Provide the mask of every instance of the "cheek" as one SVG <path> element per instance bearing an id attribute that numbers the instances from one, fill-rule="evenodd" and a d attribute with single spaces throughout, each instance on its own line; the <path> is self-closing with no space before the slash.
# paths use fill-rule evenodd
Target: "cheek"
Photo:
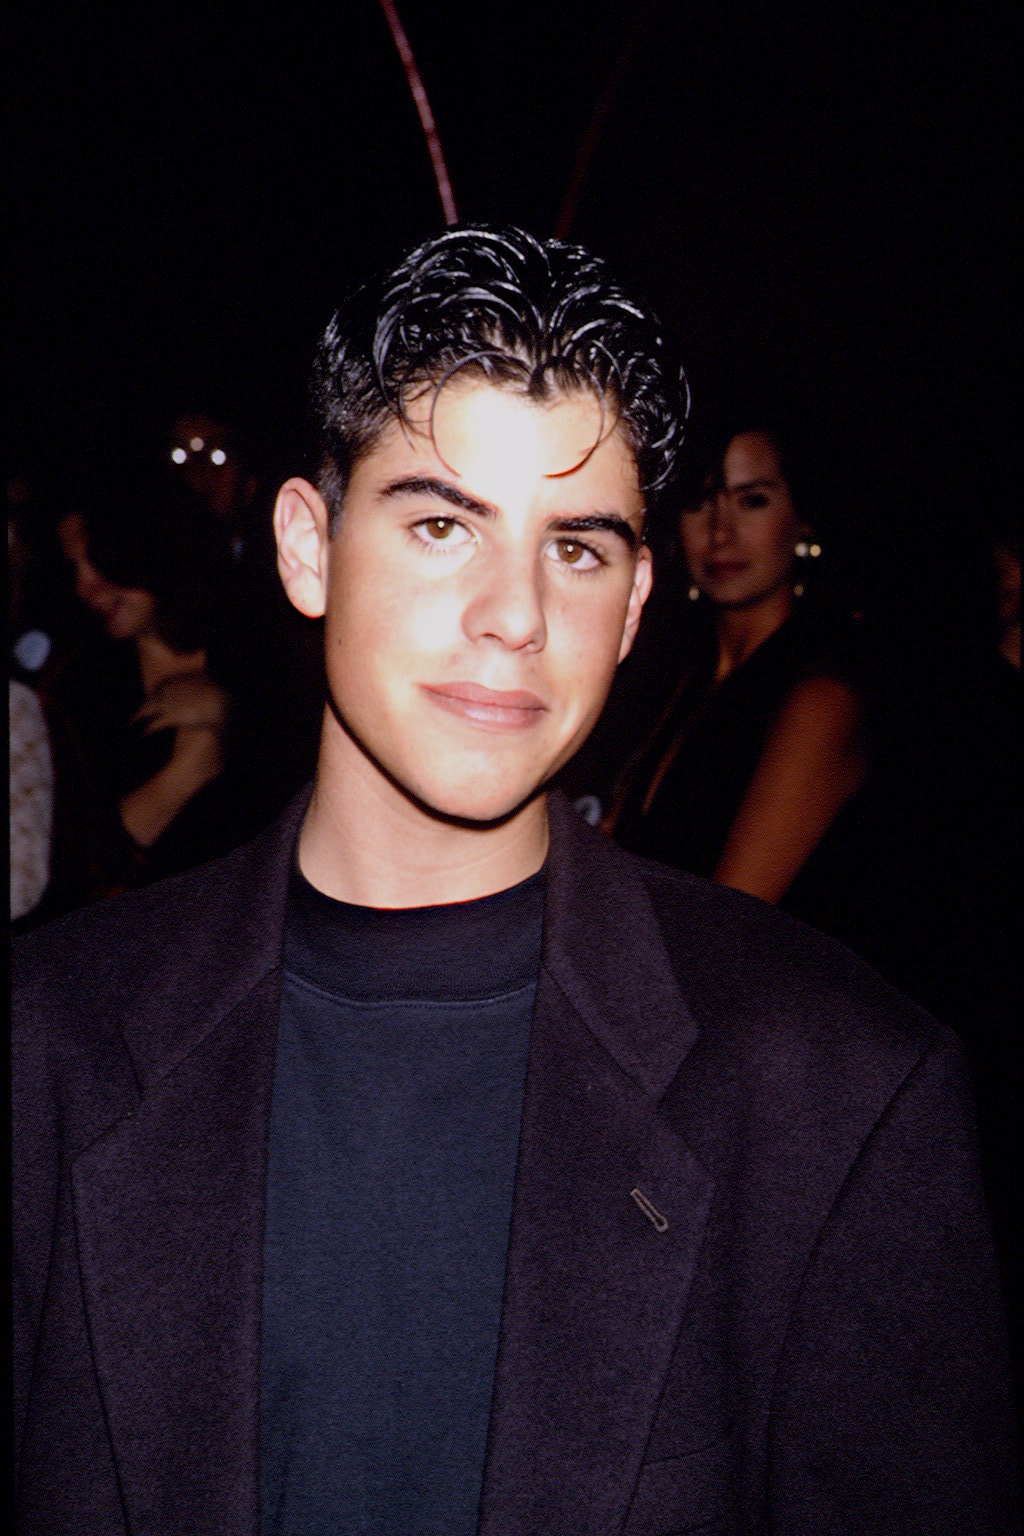
<path id="1" fill-rule="evenodd" d="M 699 563 L 708 546 L 708 530 L 706 526 L 695 519 L 685 519 L 679 527 L 684 555 L 691 570 Z"/>
<path id="2" fill-rule="evenodd" d="M 778 535 L 780 547 L 789 559 L 794 557 L 795 547 L 801 536 L 807 536 L 809 532 L 807 525 L 801 523 L 791 510 L 780 529 Z"/>
<path id="3" fill-rule="evenodd" d="M 419 590 L 414 601 L 409 600 L 396 602 L 393 608 L 392 621 L 395 632 L 403 636 L 405 645 L 416 655 L 431 656 L 446 652 L 459 643 L 462 632 L 462 617 L 466 606 L 464 597 L 453 586 L 441 591 Z"/>
<path id="4" fill-rule="evenodd" d="M 549 618 L 549 647 L 557 652 L 559 669 L 575 691 L 582 709 L 589 712 L 596 698 L 602 702 L 616 670 L 628 609 L 628 595 L 581 605 L 567 605 Z"/>
<path id="5" fill-rule="evenodd" d="M 751 526 L 748 530 L 748 544 L 761 558 L 775 566 L 787 566 L 793 561 L 795 545 L 797 540 L 797 528 L 795 519 L 786 517 L 766 521 L 757 527 Z"/>
<path id="6" fill-rule="evenodd" d="M 342 581 L 329 597 L 326 631 L 327 660 L 336 687 L 359 687 L 373 678 L 375 687 L 413 681 L 422 663 L 451 651 L 458 642 L 460 606 L 456 594 L 426 591 L 390 590 L 366 585 L 365 578 L 361 585 L 352 584 L 352 596 L 346 599 Z"/>

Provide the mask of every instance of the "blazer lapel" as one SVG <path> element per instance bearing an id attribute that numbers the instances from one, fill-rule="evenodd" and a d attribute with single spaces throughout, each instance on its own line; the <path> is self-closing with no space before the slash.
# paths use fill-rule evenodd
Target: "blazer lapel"
<path id="1" fill-rule="evenodd" d="M 131 1532 L 189 1536 L 201 1531 L 253 1536 L 258 1532 L 259 1363 L 267 1148 L 281 984 L 281 947 L 288 874 L 304 797 L 272 829 L 215 871 L 166 887 L 162 901 L 181 910 L 163 926 L 171 937 L 166 955 L 132 951 L 128 934 L 125 1038 L 142 1091 L 138 1103 L 75 1160 L 72 1171 L 72 1196 L 87 1324 Z"/>
<path id="2" fill-rule="evenodd" d="M 131 1531 L 193 1536 L 196 1531 L 254 1534 L 258 1531 L 258 1388 L 267 1139 L 280 980 L 270 976 L 146 1096 L 135 1114 L 119 1123 L 76 1161 L 73 1194 L 85 1299 L 94 1354 Z"/>
<path id="3" fill-rule="evenodd" d="M 689 1149 L 658 1117 L 658 1104 L 697 1033 L 671 972 L 643 884 L 606 843 L 554 799 L 545 952 L 534 1019 L 480 1531 L 481 1536 L 507 1536 L 533 1529 L 609 1536 L 624 1520 L 677 1337 L 712 1195 L 711 1181 Z"/>

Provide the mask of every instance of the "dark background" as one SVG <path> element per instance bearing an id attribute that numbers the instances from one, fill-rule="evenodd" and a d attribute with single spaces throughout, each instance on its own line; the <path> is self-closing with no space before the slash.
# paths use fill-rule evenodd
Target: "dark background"
<path id="1" fill-rule="evenodd" d="M 680 341 L 699 416 L 708 401 L 740 392 L 780 401 L 803 425 L 825 468 L 828 558 L 846 569 L 885 683 L 872 781 L 891 802 L 881 852 L 901 878 L 883 890 L 881 925 L 914 962 L 874 957 L 899 984 L 951 1021 L 996 1020 L 989 1057 L 974 1042 L 996 1207 L 1012 1206 L 1019 1120 L 1019 819 L 1001 736 L 1014 727 L 981 662 L 992 605 L 990 541 L 1000 524 L 1019 522 L 1018 466 L 1019 28 L 999 6 L 664 0 L 397 0 L 435 113 L 462 218 L 519 221 L 545 236 L 570 212 L 570 233 L 609 257 L 625 281 L 644 290 Z M 7 446 L 10 469 L 36 484 L 82 465 L 114 477 L 186 407 L 204 404 L 252 429 L 268 485 L 303 465 L 306 379 L 316 338 L 343 291 L 367 270 L 444 225 L 425 142 L 378 0 L 281 5 L 57 4 L 8 0 L 3 23 L 9 135 Z M 677 659 L 671 628 L 679 614 L 656 599 L 605 721 L 608 763 L 637 735 L 636 679 L 667 691 Z M 1020 1362 L 1020 1211 L 1004 1227 Z M 567 206 L 585 143 L 594 151 Z"/>
<path id="2" fill-rule="evenodd" d="M 715 5 L 615 0 L 471 3 L 398 3 L 437 119 L 461 218 L 517 219 L 541 235 L 554 231 L 603 92 L 607 112 L 573 209 L 570 233 L 607 255 L 625 279 L 643 289 L 678 336 L 698 405 L 737 386 L 782 398 L 809 424 L 828 464 L 837 527 L 868 604 L 900 611 L 908 628 L 956 629 L 958 591 L 978 588 L 991 516 L 1015 511 L 1018 402 L 1014 392 L 1020 230 L 1014 200 L 1017 37 L 998 11 L 970 6 L 945 15 L 926 5 L 830 6 L 727 0 Z M 400 64 L 377 0 L 257 7 L 34 5 L 14 0 L 6 9 L 11 204 L 8 440 L 14 468 L 33 474 L 85 457 L 111 473 L 182 405 L 206 397 L 253 425 L 270 476 L 295 468 L 303 436 L 306 373 L 316 336 L 342 291 L 366 269 L 443 224 L 425 143 Z"/>

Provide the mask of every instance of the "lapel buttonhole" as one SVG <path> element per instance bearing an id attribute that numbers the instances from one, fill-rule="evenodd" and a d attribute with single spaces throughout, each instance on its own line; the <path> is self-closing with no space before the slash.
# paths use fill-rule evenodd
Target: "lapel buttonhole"
<path id="1" fill-rule="evenodd" d="M 652 1224 L 657 1232 L 663 1233 L 668 1230 L 669 1223 L 665 1216 L 659 1211 L 645 1194 L 639 1188 L 633 1188 L 630 1192 L 631 1197 L 643 1213 Z"/>

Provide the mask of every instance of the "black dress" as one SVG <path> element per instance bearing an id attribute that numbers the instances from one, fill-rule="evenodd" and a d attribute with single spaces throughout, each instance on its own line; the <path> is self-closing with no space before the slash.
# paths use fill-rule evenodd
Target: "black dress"
<path id="1" fill-rule="evenodd" d="M 793 688 L 801 681 L 824 677 L 840 680 L 861 694 L 856 631 L 828 625 L 800 612 L 776 631 L 722 681 L 715 684 L 717 650 L 710 636 L 658 728 L 625 775 L 628 786 L 614 828 L 615 839 L 632 851 L 709 878 L 713 874 L 776 717 Z M 825 930 L 853 942 L 859 900 L 856 875 L 859 796 L 855 796 L 841 810 L 779 904 Z M 653 795 L 649 791 L 667 758 Z"/>

